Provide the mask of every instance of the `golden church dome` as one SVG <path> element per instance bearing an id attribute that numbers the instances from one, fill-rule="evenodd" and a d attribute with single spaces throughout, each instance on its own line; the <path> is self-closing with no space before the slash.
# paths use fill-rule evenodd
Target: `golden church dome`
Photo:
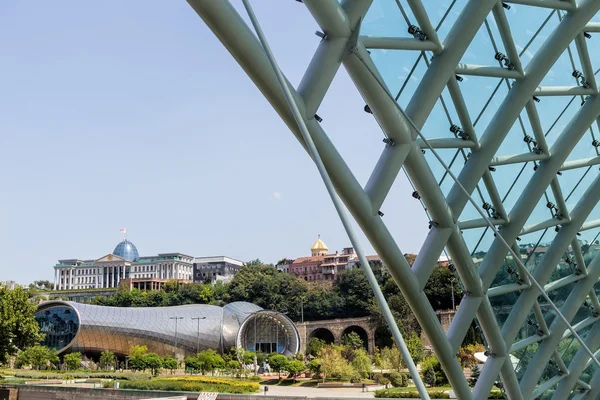
<path id="1" fill-rule="evenodd" d="M 320 239 L 320 234 L 317 241 L 316 241 L 311 248 L 311 253 L 314 255 L 323 255 L 327 253 L 328 249 L 324 242 Z"/>

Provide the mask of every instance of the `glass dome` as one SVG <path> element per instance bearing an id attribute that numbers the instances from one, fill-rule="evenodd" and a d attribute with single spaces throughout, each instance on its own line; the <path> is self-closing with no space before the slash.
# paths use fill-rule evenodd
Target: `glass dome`
<path id="1" fill-rule="evenodd" d="M 137 248 L 133 243 L 126 239 L 125 239 L 117 245 L 114 250 L 113 254 L 124 258 L 130 261 L 133 261 L 140 257 Z"/>

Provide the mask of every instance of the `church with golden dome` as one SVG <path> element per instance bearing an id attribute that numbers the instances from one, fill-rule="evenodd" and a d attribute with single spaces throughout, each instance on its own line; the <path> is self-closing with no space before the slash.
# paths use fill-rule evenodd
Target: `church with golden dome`
<path id="1" fill-rule="evenodd" d="M 322 240 L 321 239 L 319 234 L 318 238 L 311 248 L 311 256 L 324 256 L 328 253 L 328 248 Z"/>
<path id="2" fill-rule="evenodd" d="M 300 257 L 295 259 L 289 266 L 289 273 L 294 275 L 309 282 L 316 281 L 335 281 L 337 276 L 345 270 L 353 268 L 358 265 L 358 258 L 353 247 L 343 248 L 341 253 L 337 251 L 333 253 L 329 253 L 329 249 L 318 234 L 316 242 L 311 246 L 311 257 Z M 366 257 L 371 262 L 380 263 L 379 257 L 375 255 Z"/>

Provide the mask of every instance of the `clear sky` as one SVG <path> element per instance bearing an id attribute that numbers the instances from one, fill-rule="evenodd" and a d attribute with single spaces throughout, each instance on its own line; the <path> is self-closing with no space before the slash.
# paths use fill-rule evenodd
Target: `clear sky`
<path id="1" fill-rule="evenodd" d="M 5 0 L 0 3 L 0 47 L 2 51 L 0 110 L 0 178 L 4 188 L 0 203 L 0 280 L 12 279 L 24 283 L 37 279 L 53 279 L 53 266 L 59 258 L 98 258 L 111 251 L 121 238 L 119 229 L 125 227 L 142 255 L 178 251 L 196 256 L 226 255 L 243 260 L 258 258 L 271 263 L 282 257 L 306 256 L 319 233 L 332 251 L 350 245 L 313 163 L 247 76 L 185 1 L 131 0 L 32 2 Z M 383 147 L 382 134 L 371 116 L 361 110 L 365 104 L 342 68 L 320 110 L 323 126 L 364 185 Z M 317 26 L 301 2 L 256 0 L 253 4 L 284 72 L 297 86 L 318 44 Z M 427 233 L 427 220 L 406 179 L 401 175 L 383 208 L 386 222 L 405 252 L 417 252 Z M 365 251 L 374 252 L 363 237 Z"/>
<path id="2" fill-rule="evenodd" d="M 245 261 L 256 258 L 269 262 L 306 255 L 319 233 L 332 252 L 350 245 L 314 164 L 244 72 L 184 0 L 24 1 L 0 0 L 0 44 L 2 65 L 0 77 L 0 179 L 5 190 L 0 198 L 0 280 L 12 279 L 22 283 L 53 277 L 53 266 L 60 258 L 94 259 L 111 252 L 120 239 L 119 229 L 125 227 L 142 256 L 177 251 L 196 256 L 226 255 Z M 342 67 L 319 110 L 323 126 L 361 184 L 365 184 L 384 146 L 382 133 L 371 114 L 363 112 L 364 102 Z M 292 0 L 253 0 L 254 7 L 282 69 L 293 84 L 297 86 L 321 39 L 313 33 L 319 29 L 303 4 Z M 417 252 L 428 233 L 428 221 L 405 176 L 401 173 L 383 206 L 384 220 L 403 252 Z M 534 39 L 534 35 L 551 11 L 514 4 L 505 12 L 524 68 L 560 22 L 555 12 Z M 465 76 L 459 85 L 479 138 L 492 119 L 509 89 L 496 78 Z M 371 55 L 392 93 L 406 85 L 397 102 L 405 107 L 427 69 L 423 60 L 409 77 L 419 52 L 372 50 Z M 405 21 L 394 0 L 375 0 L 361 26 L 361 34 L 408 37 Z M 564 109 L 568 97 L 544 97 L 537 110 L 550 147 L 579 109 L 579 101 Z M 460 62 L 476 65 L 494 65 L 496 51 L 507 53 L 493 18 L 488 18 L 489 31 L 482 25 Z M 521 164 L 498 167 L 493 177 L 506 209 L 511 209 L 534 172 L 532 167 L 520 172 Z M 574 45 L 562 54 L 542 81 L 541 86 L 574 86 L 573 69 L 583 70 Z M 437 33 L 443 41 L 467 0 L 422 2 L 435 26 L 449 10 Z M 422 130 L 426 137 L 454 137 L 448 128 L 459 119 L 451 104 L 447 114 L 438 100 Z M 533 135 L 525 112 L 522 125 L 516 122 L 495 155 L 499 156 L 529 152 L 523 134 Z M 581 171 L 571 170 L 558 177 L 564 192 L 575 192 L 566 201 L 570 209 L 596 175 L 588 173 L 576 191 Z M 494 240 L 491 232 L 479 227 L 462 233 L 472 250 L 482 250 Z M 430 152 L 425 155 L 445 194 L 453 184 Z M 596 156 L 588 133 L 571 153 L 570 160 Z M 543 197 L 527 224 L 540 222 L 552 217 Z M 593 50 L 598 34 L 588 41 L 592 65 L 600 66 L 600 52 Z M 469 204 L 459 219 L 465 220 L 479 217 Z M 457 152 L 441 149 L 438 153 L 450 164 Z M 490 201 L 485 188 L 479 187 L 478 202 Z M 461 170 L 465 155 L 451 166 L 456 174 Z M 374 251 L 364 236 L 361 243 L 368 254 Z M 409 23 L 416 21 L 403 0 Z M 522 240 L 526 243 L 538 241 L 533 233 Z M 245 15 L 239 0 L 231 2 Z M 444 91 L 446 105 L 452 102 Z"/>

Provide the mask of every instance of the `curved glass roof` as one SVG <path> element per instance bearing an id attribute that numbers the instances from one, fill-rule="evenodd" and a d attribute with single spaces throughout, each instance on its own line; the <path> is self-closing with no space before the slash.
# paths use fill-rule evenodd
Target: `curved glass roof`
<path id="1" fill-rule="evenodd" d="M 130 241 L 125 239 L 117 245 L 113 251 L 113 254 L 117 255 L 126 259 L 130 261 L 133 261 L 139 258 L 139 254 L 137 249 L 135 245 Z"/>

